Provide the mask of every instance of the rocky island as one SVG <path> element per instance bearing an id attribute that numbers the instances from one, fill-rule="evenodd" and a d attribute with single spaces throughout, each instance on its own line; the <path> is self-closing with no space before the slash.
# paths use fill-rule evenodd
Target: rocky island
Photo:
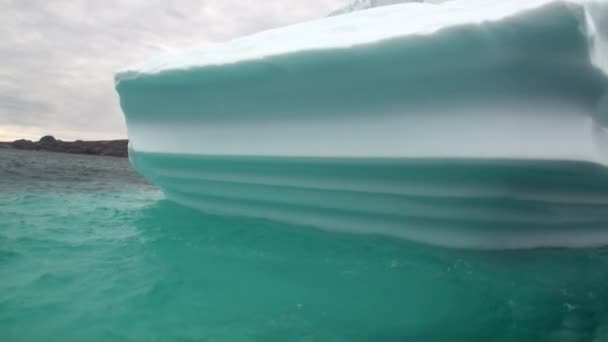
<path id="1" fill-rule="evenodd" d="M 58 152 L 77 154 L 83 154 L 107 156 L 124 157 L 128 157 L 128 140 L 88 141 L 77 140 L 75 141 L 64 141 L 56 139 L 52 136 L 46 135 L 36 142 L 30 140 L 22 139 L 11 142 L 0 142 L 0 149 L 4 148 L 26 150 L 30 150 Z"/>

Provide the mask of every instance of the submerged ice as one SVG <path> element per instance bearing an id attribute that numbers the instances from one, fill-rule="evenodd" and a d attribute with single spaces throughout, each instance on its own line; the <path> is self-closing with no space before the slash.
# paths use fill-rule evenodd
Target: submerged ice
<path id="1" fill-rule="evenodd" d="M 583 246 L 608 243 L 608 173 L 605 167 L 608 155 L 607 119 L 608 113 L 608 3 L 604 1 L 502 1 L 458 0 L 436 3 L 411 2 L 358 11 L 260 33 L 220 44 L 150 61 L 118 72 L 115 79 L 129 131 L 132 163 L 145 176 L 181 204 L 223 214 L 253 216 L 340 231 L 391 235 L 445 246 L 483 248 L 512 248 L 550 246 Z"/>

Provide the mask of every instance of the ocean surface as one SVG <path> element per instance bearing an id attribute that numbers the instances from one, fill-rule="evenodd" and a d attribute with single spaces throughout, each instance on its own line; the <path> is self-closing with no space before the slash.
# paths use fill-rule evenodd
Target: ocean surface
<path id="1" fill-rule="evenodd" d="M 0 150 L 0 341 L 369 341 L 386 342 L 409 341 L 608 341 L 608 249 L 527 249 L 504 251 L 459 250 L 423 245 L 393 238 L 330 233 L 301 226 L 289 226 L 269 221 L 207 215 L 172 203 L 132 170 L 127 159 L 40 152 Z"/>

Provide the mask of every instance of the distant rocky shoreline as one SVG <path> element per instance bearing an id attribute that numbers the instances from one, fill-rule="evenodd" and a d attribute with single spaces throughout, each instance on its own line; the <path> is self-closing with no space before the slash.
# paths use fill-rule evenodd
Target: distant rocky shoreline
<path id="1" fill-rule="evenodd" d="M 10 149 L 29 150 L 57 152 L 107 156 L 124 157 L 128 157 L 128 140 L 92 141 L 84 141 L 80 140 L 74 141 L 67 141 L 57 140 L 51 135 L 42 137 L 38 142 L 22 139 L 11 142 L 0 142 L 0 148 Z"/>

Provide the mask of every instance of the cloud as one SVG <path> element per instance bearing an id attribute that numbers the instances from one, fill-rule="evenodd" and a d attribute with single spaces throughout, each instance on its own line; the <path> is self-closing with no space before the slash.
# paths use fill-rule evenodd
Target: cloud
<path id="1" fill-rule="evenodd" d="M 63 139 L 109 139 L 126 137 L 124 121 L 114 89 L 113 77 L 115 70 L 159 55 L 228 40 L 246 34 L 322 16 L 343 5 L 345 0 L 267 0 L 263 1 L 243 0 L 80 0 L 0 0 L 0 136 L 3 140 L 52 133 Z"/>

